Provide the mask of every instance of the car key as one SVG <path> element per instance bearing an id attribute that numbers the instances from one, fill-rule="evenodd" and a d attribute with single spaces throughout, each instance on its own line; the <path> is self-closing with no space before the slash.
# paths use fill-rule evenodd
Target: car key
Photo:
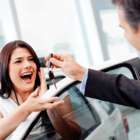
<path id="1" fill-rule="evenodd" d="M 48 74 L 54 85 L 57 90 L 56 84 L 54 79 L 54 75 L 51 67 L 52 67 L 52 63 L 50 61 L 51 57 L 53 57 L 53 54 L 51 52 L 49 55 L 49 62 L 48 66 L 49 72 Z"/>

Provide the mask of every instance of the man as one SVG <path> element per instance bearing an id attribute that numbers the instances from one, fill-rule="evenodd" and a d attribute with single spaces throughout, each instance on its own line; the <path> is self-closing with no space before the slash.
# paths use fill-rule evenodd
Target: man
<path id="1" fill-rule="evenodd" d="M 52 59 L 51 57 L 51 62 L 53 63 L 53 67 L 60 68 L 61 68 L 64 73 L 71 78 L 82 82 L 81 89 L 84 93 L 85 91 L 85 96 L 94 98 L 111 102 L 123 105 L 134 107 L 138 109 L 140 109 L 140 82 L 135 80 L 131 80 L 126 77 L 122 75 L 111 75 L 101 72 L 89 69 L 86 69 L 76 63 L 70 56 L 61 54 L 54 54 Z M 124 29 L 125 30 L 125 34 L 124 35 L 130 44 L 135 47 L 139 52 L 140 50 L 140 0 L 112 0 L 113 3 L 117 5 L 117 9 L 119 17 L 120 23 L 120 27 Z M 47 55 L 46 60 L 48 60 L 48 56 Z"/>

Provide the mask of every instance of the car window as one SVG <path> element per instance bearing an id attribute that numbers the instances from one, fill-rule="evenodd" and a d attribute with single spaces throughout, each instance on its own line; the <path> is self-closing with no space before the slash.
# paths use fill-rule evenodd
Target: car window
<path id="1" fill-rule="evenodd" d="M 51 79 L 49 78 L 46 79 L 47 89 L 49 89 L 53 84 L 53 83 Z M 65 78 L 65 76 L 61 75 L 59 76 L 55 76 L 55 81 L 56 83 Z"/>
<path id="2" fill-rule="evenodd" d="M 75 113 L 76 119 L 78 123 L 81 127 L 83 134 L 88 132 L 89 134 L 89 132 L 85 130 L 94 129 L 95 129 L 95 125 L 96 127 L 100 122 L 100 120 L 95 110 L 92 105 L 84 96 L 79 89 L 80 84 L 76 85 L 78 86 L 74 86 L 68 90 L 68 92 L 72 102 L 73 109 Z M 76 113 L 77 112 L 79 113 Z"/>
<path id="3" fill-rule="evenodd" d="M 134 78 L 131 71 L 129 69 L 125 67 L 119 67 L 121 68 L 117 68 L 113 70 L 108 71 L 107 73 L 110 74 L 122 74 L 129 78 L 130 79 L 134 79 Z"/>
<path id="4" fill-rule="evenodd" d="M 112 103 L 104 101 L 99 100 L 100 105 L 101 105 L 108 114 L 111 115 L 114 110 L 116 107 L 116 105 Z"/>
<path id="5" fill-rule="evenodd" d="M 81 130 L 81 140 L 83 140 L 93 131 L 100 125 L 101 121 L 98 115 L 93 106 L 85 97 L 81 92 L 79 89 L 80 85 L 80 83 L 78 83 L 66 88 L 66 89 L 60 92 L 58 96 L 59 96 L 60 99 L 64 99 L 64 101 L 67 97 L 70 99 L 70 103 L 72 108 L 72 112 L 70 112 L 64 116 L 63 117 L 67 116 L 68 119 L 70 119 L 70 121 L 73 121 L 72 117 L 73 113 L 76 120 L 76 122 Z M 61 139 L 61 135 L 55 130 L 54 123 L 52 122 L 52 118 L 48 118 L 50 117 L 47 113 L 46 111 L 42 111 L 38 117 L 37 118 L 35 122 L 33 122 L 31 126 L 28 130 L 25 137 L 23 138 L 28 137 L 25 139 L 43 140 L 43 139 L 47 140 L 52 140 L 55 138 L 57 140 Z M 61 125 L 57 127 L 60 127 L 61 129 Z"/>

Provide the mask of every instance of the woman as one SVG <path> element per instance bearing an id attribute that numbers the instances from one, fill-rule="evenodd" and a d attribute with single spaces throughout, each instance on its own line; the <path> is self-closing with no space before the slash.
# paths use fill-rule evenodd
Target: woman
<path id="1" fill-rule="evenodd" d="M 47 91 L 45 76 L 42 68 L 40 68 L 40 63 L 38 58 L 31 46 L 26 43 L 22 41 L 15 41 L 10 43 L 9 43 L 2 49 L 0 59 L 0 81 L 1 85 L 0 96 L 0 140 L 2 140 L 6 138 L 14 132 L 14 131 L 19 125 L 22 122 L 33 112 L 44 111 L 42 110 L 47 110 L 50 119 L 53 123 L 54 128 L 60 135 L 64 139 L 70 139 L 67 137 L 73 134 L 73 138 L 79 139 L 81 134 L 80 128 L 77 124 L 75 118 L 73 117 L 74 121 L 66 118 L 65 120 L 61 115 L 66 115 L 63 108 L 65 108 L 64 101 L 53 102 L 59 99 L 55 97 L 48 99 L 43 99 L 39 97 Z M 67 126 L 67 130 L 68 134 L 64 135 L 60 128 L 58 128 L 60 122 L 64 122 L 60 124 L 63 127 Z M 52 119 L 52 115 L 57 117 L 60 119 Z M 67 106 L 67 110 L 72 111 L 71 107 Z"/>

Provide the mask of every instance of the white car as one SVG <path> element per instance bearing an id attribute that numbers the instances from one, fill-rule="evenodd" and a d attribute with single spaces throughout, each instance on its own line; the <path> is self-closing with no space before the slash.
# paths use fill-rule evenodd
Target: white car
<path id="1" fill-rule="evenodd" d="M 54 71 L 54 73 L 58 73 L 56 77 L 57 87 L 57 91 L 52 84 L 51 80 L 49 79 L 47 74 L 46 75 L 47 80 L 46 81 L 50 89 L 41 97 L 46 98 L 57 96 L 69 95 L 72 105 L 74 114 L 82 132 L 81 139 L 79 140 L 128 140 L 128 136 L 129 128 L 126 117 L 122 115 L 120 111 L 116 105 L 112 103 L 85 97 L 83 93 L 80 90 L 80 82 L 72 80 L 68 77 L 64 78 L 65 75 L 59 70 Z M 24 139 L 29 140 L 29 139 L 38 140 L 55 140 L 56 133 L 52 132 L 48 133 L 48 126 L 53 128 L 50 120 L 48 119 L 41 120 L 42 116 L 48 118 L 46 112 L 42 111 L 43 112 L 36 112 L 31 114 L 25 121 L 21 123 L 12 136 L 10 140 L 20 140 Z M 107 61 L 102 64 L 97 66 L 91 67 L 93 69 L 100 70 L 112 74 L 116 73 L 117 74 L 121 73 L 125 75 L 129 78 L 138 80 L 140 79 L 139 75 L 140 69 L 140 61 L 138 55 L 135 53 L 127 56 L 123 58 Z M 40 122 L 45 125 L 40 126 Z M 47 73 L 47 69 L 45 72 Z"/>

